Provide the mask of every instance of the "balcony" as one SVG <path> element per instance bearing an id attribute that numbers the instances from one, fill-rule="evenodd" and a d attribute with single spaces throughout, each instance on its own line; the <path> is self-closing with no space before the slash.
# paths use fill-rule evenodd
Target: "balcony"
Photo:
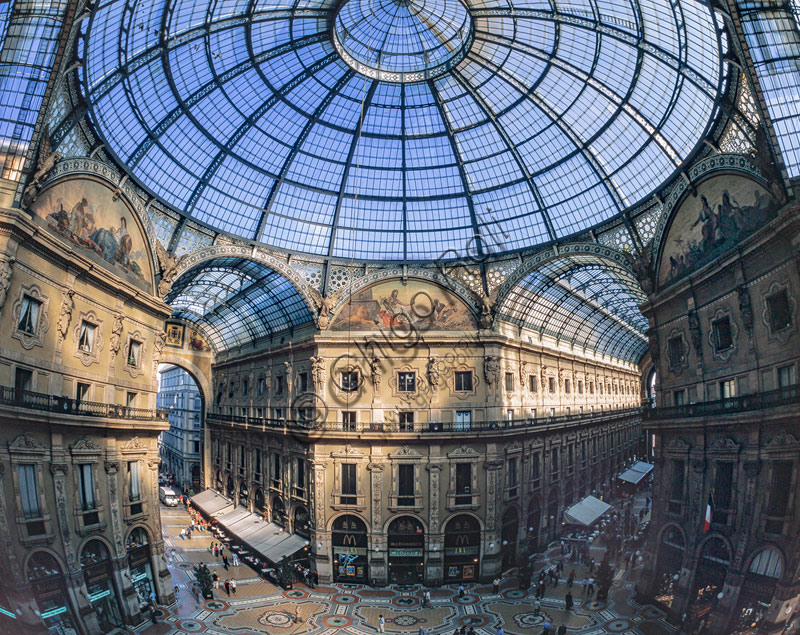
<path id="1" fill-rule="evenodd" d="M 651 421 L 722 415 L 792 405 L 800 404 L 800 384 L 793 385 L 775 390 L 713 401 L 702 402 L 686 405 L 657 408 L 644 408 L 643 413 L 643 419 Z"/>
<path id="2" fill-rule="evenodd" d="M 248 417 L 218 413 L 208 413 L 207 422 L 247 428 L 251 428 L 315 432 L 326 431 L 357 435 L 368 433 L 394 433 L 407 435 L 416 434 L 426 435 L 439 433 L 454 434 L 462 433 L 469 434 L 485 431 L 520 431 L 547 430 L 553 427 L 585 423 L 589 421 L 597 422 L 632 416 L 640 416 L 643 410 L 639 406 L 616 410 L 607 410 L 600 412 L 522 419 L 473 422 L 467 424 L 460 422 L 437 422 L 415 423 L 412 430 L 407 423 L 389 422 L 357 422 L 354 427 L 343 428 L 342 423 L 337 421 L 325 422 L 302 419 L 296 420 L 281 418 Z"/>
<path id="3" fill-rule="evenodd" d="M 0 386 L 0 405 L 22 408 L 65 415 L 146 421 L 156 421 L 167 422 L 169 413 L 165 410 L 155 410 L 136 408 L 115 404 L 108 404 L 70 398 Z"/>

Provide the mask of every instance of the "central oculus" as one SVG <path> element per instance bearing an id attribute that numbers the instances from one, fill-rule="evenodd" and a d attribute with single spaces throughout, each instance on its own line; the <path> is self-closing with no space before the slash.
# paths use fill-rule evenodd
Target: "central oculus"
<path id="1" fill-rule="evenodd" d="M 466 6 L 459 0 L 346 0 L 336 15 L 332 31 L 334 45 L 344 61 L 353 69 L 370 78 L 395 82 L 415 82 L 434 77 L 458 64 L 468 52 L 472 39 L 472 21 Z"/>

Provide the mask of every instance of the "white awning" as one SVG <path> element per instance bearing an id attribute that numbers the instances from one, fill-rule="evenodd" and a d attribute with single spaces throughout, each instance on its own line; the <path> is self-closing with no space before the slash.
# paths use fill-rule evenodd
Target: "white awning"
<path id="1" fill-rule="evenodd" d="M 285 538 L 268 549 L 270 550 L 264 554 L 267 559 L 276 564 L 280 563 L 283 558 L 287 556 L 291 556 L 307 545 L 308 540 L 296 534 L 285 534 Z"/>
<path id="2" fill-rule="evenodd" d="M 222 496 L 211 488 L 198 494 L 191 498 L 192 505 L 196 507 L 209 516 L 215 516 L 229 512 L 234 508 L 233 502 Z"/>
<path id="3" fill-rule="evenodd" d="M 610 505 L 592 496 L 588 496 L 578 503 L 565 510 L 564 517 L 566 522 L 572 524 L 578 524 L 586 526 L 591 526 L 604 514 L 611 509 Z"/>
<path id="4" fill-rule="evenodd" d="M 233 510 L 221 515 L 217 516 L 216 519 L 221 526 L 227 530 L 238 521 L 241 520 L 251 514 L 246 507 L 240 506 Z"/>
<path id="5" fill-rule="evenodd" d="M 618 476 L 621 480 L 634 484 L 637 484 L 648 474 L 653 470 L 654 465 L 644 462 L 637 462 L 627 470 Z"/>

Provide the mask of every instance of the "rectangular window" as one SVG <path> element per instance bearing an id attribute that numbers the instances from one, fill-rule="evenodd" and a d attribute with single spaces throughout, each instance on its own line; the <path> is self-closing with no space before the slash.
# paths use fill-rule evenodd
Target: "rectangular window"
<path id="1" fill-rule="evenodd" d="M 772 466 L 772 476 L 767 508 L 767 514 L 768 518 L 765 525 L 765 532 L 775 534 L 782 534 L 784 525 L 784 519 L 787 514 L 793 470 L 793 463 L 789 461 L 773 461 Z"/>
<path id="2" fill-rule="evenodd" d="M 574 446 L 573 444 L 569 444 L 567 449 L 568 451 L 567 456 L 567 460 L 568 466 L 571 470 L 574 465 Z"/>
<path id="3" fill-rule="evenodd" d="M 242 393 L 244 397 L 248 397 L 249 387 L 249 381 L 248 379 L 244 379 L 242 385 Z"/>
<path id="4" fill-rule="evenodd" d="M 505 373 L 505 387 L 506 391 L 510 392 L 514 390 L 514 373 Z"/>
<path id="5" fill-rule="evenodd" d="M 766 299 L 770 328 L 773 333 L 781 331 L 791 325 L 791 312 L 786 289 L 782 289 Z"/>
<path id="6" fill-rule="evenodd" d="M 534 483 L 534 486 L 537 486 L 539 481 L 541 477 L 541 454 L 536 453 L 532 455 L 531 474 L 531 478 Z"/>
<path id="7" fill-rule="evenodd" d="M 398 412 L 399 431 L 413 432 L 414 428 L 414 412 Z"/>
<path id="8" fill-rule="evenodd" d="M 551 453 L 551 472 L 556 474 L 559 470 L 559 448 L 552 448 Z"/>
<path id="9" fill-rule="evenodd" d="M 413 506 L 415 503 L 415 466 L 411 464 L 400 464 L 398 467 L 398 500 L 397 504 L 400 506 Z"/>
<path id="10" fill-rule="evenodd" d="M 778 380 L 778 387 L 781 388 L 792 386 L 796 383 L 795 376 L 795 368 L 793 364 L 777 368 Z"/>
<path id="11" fill-rule="evenodd" d="M 535 408 L 531 408 L 530 411 L 530 418 L 531 422 L 535 422 L 536 421 L 537 413 L 537 409 Z"/>
<path id="12" fill-rule="evenodd" d="M 300 372 L 299 375 L 299 380 L 300 392 L 304 392 L 308 391 L 308 372 Z"/>
<path id="13" fill-rule="evenodd" d="M 519 478 L 518 471 L 518 458 L 514 457 L 507 460 L 506 485 L 509 497 L 515 497 L 518 493 L 518 482 Z"/>
<path id="14" fill-rule="evenodd" d="M 87 401 L 89 396 L 90 384 L 79 382 L 77 382 L 76 389 L 76 399 L 79 401 Z"/>
<path id="15" fill-rule="evenodd" d="M 548 389 L 550 393 L 555 393 L 555 378 L 553 377 L 549 377 L 548 380 Z"/>
<path id="16" fill-rule="evenodd" d="M 398 392 L 415 392 L 415 372 L 398 372 Z"/>
<path id="17" fill-rule="evenodd" d="M 577 385 L 578 390 L 578 394 L 583 394 L 583 382 L 582 380 L 578 380 Z"/>
<path id="18" fill-rule="evenodd" d="M 341 374 L 341 389 L 346 392 L 355 392 L 358 388 L 359 379 L 359 375 L 357 371 L 343 371 Z"/>
<path id="19" fill-rule="evenodd" d="M 467 431 L 471 429 L 471 411 L 456 411 L 456 431 Z"/>
<path id="20" fill-rule="evenodd" d="M 594 394 L 594 382 L 592 382 L 590 381 L 588 385 L 589 387 L 589 394 L 592 395 Z"/>
<path id="21" fill-rule="evenodd" d="M 229 387 L 228 398 L 232 398 L 235 392 L 235 386 L 236 386 L 235 382 L 231 382 L 229 383 Z"/>
<path id="22" fill-rule="evenodd" d="M 732 506 L 732 493 L 733 471 L 734 463 L 729 461 L 717 461 L 716 464 L 714 488 L 712 493 L 713 501 L 712 514 L 713 512 L 712 522 L 727 524 L 728 520 L 728 511 Z"/>
<path id="23" fill-rule="evenodd" d="M 731 379 L 720 382 L 720 395 L 721 399 L 733 399 L 736 395 L 735 384 L 735 380 Z"/>
<path id="24" fill-rule="evenodd" d="M 282 479 L 281 474 L 281 455 L 274 452 L 272 465 L 273 469 L 273 486 L 279 487 Z"/>
<path id="25" fill-rule="evenodd" d="M 341 473 L 342 483 L 340 504 L 345 505 L 355 505 L 357 502 L 356 493 L 357 489 L 356 480 L 356 464 L 352 463 L 343 463 L 341 466 Z"/>
<path id="26" fill-rule="evenodd" d="M 17 329 L 27 334 L 35 335 L 37 331 L 39 313 L 42 303 L 39 301 L 27 295 L 23 295 L 20 311 L 20 317 L 18 323 Z"/>
<path id="27" fill-rule="evenodd" d="M 672 460 L 672 478 L 669 485 L 669 497 L 668 510 L 672 513 L 680 513 L 684 494 L 684 470 L 685 466 L 683 460 Z"/>
<path id="28" fill-rule="evenodd" d="M 257 393 L 260 397 L 264 394 L 265 390 L 265 378 L 263 378 L 263 377 L 258 379 L 257 388 Z"/>
<path id="29" fill-rule="evenodd" d="M 141 499 L 140 488 L 139 462 L 137 461 L 130 461 L 127 463 L 128 483 L 129 502 L 137 502 Z"/>
<path id="30" fill-rule="evenodd" d="M 141 342 L 131 339 L 129 342 L 128 356 L 127 363 L 128 366 L 137 367 L 139 366 L 141 346 Z"/>
<path id="31" fill-rule="evenodd" d="M 285 376 L 279 374 L 276 378 L 276 395 L 282 395 L 284 391 Z"/>
<path id="32" fill-rule="evenodd" d="M 456 496 L 455 501 L 455 505 L 467 505 L 472 503 L 472 463 L 455 463 L 455 492 Z"/>
<path id="33" fill-rule="evenodd" d="M 21 464 L 17 466 L 17 470 L 23 514 L 25 519 L 36 519 L 42 516 L 39 503 L 39 494 L 37 484 L 36 466 L 32 464 Z"/>
<path id="34" fill-rule="evenodd" d="M 712 329 L 714 345 L 716 351 L 723 351 L 733 347 L 733 342 L 730 321 L 730 317 L 726 316 L 712 322 Z"/>
<path id="35" fill-rule="evenodd" d="M 304 492 L 305 488 L 305 464 L 303 459 L 297 458 L 295 464 L 295 487 Z"/>
<path id="36" fill-rule="evenodd" d="M 511 422 L 514 418 L 514 410 L 512 409 L 507 409 L 506 413 L 507 421 Z"/>
<path id="37" fill-rule="evenodd" d="M 529 375 L 528 382 L 529 380 L 529 390 L 532 394 L 537 392 L 537 379 L 536 375 Z"/>
<path id="38" fill-rule="evenodd" d="M 686 393 L 685 389 L 681 389 L 673 391 L 673 404 L 676 406 L 681 406 L 686 405 Z"/>
<path id="39" fill-rule="evenodd" d="M 671 338 L 668 340 L 667 353 L 669 365 L 675 367 L 679 366 L 684 362 L 683 343 L 682 337 L 677 336 Z"/>
<path id="40" fill-rule="evenodd" d="M 200 441 L 198 440 L 193 440 L 192 443 L 193 443 L 193 447 L 192 452 L 197 455 L 200 451 Z"/>
<path id="41" fill-rule="evenodd" d="M 260 475 L 262 471 L 261 458 L 261 452 L 260 450 L 256 450 L 255 455 L 255 473 L 259 475 Z"/>
<path id="42" fill-rule="evenodd" d="M 472 371 L 455 371 L 455 391 L 464 392 L 472 391 Z"/>
<path id="43" fill-rule="evenodd" d="M 15 373 L 15 390 L 16 394 L 15 397 L 18 402 L 23 402 L 25 398 L 25 393 L 31 391 L 32 387 L 32 380 L 33 376 L 32 371 L 22 368 L 16 368 Z"/>
<path id="44" fill-rule="evenodd" d="M 342 429 L 345 431 L 356 431 L 356 411 L 342 411 Z"/>
<path id="45" fill-rule="evenodd" d="M 78 469 L 80 485 L 80 492 L 82 511 L 88 511 L 96 509 L 94 492 L 94 488 L 92 464 L 79 464 Z"/>
<path id="46" fill-rule="evenodd" d="M 94 349 L 94 340 L 96 325 L 90 323 L 86 321 L 82 321 L 79 333 L 78 347 L 80 351 L 87 353 L 92 353 Z"/>
<path id="47" fill-rule="evenodd" d="M 570 394 L 571 390 L 571 382 L 569 379 L 565 379 L 564 384 L 565 392 L 566 394 Z"/>
<path id="48" fill-rule="evenodd" d="M 137 393 L 128 391 L 126 394 L 126 406 L 129 408 L 135 408 L 136 406 Z"/>

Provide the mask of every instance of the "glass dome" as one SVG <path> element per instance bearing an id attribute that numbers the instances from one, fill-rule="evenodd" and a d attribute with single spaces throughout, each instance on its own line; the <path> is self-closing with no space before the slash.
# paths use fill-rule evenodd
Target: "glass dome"
<path id="1" fill-rule="evenodd" d="M 423 261 L 462 256 L 479 243 L 487 253 L 505 253 L 564 238 L 605 222 L 650 195 L 690 159 L 712 124 L 723 84 L 722 44 L 712 9 L 697 0 L 527 0 L 513 4 L 500 0 L 349 0 L 342 3 L 226 0 L 204 3 L 197 0 L 111 0 L 100 4 L 84 24 L 82 85 L 96 127 L 106 146 L 142 186 L 178 211 L 216 229 L 291 251 L 345 259 Z"/>

